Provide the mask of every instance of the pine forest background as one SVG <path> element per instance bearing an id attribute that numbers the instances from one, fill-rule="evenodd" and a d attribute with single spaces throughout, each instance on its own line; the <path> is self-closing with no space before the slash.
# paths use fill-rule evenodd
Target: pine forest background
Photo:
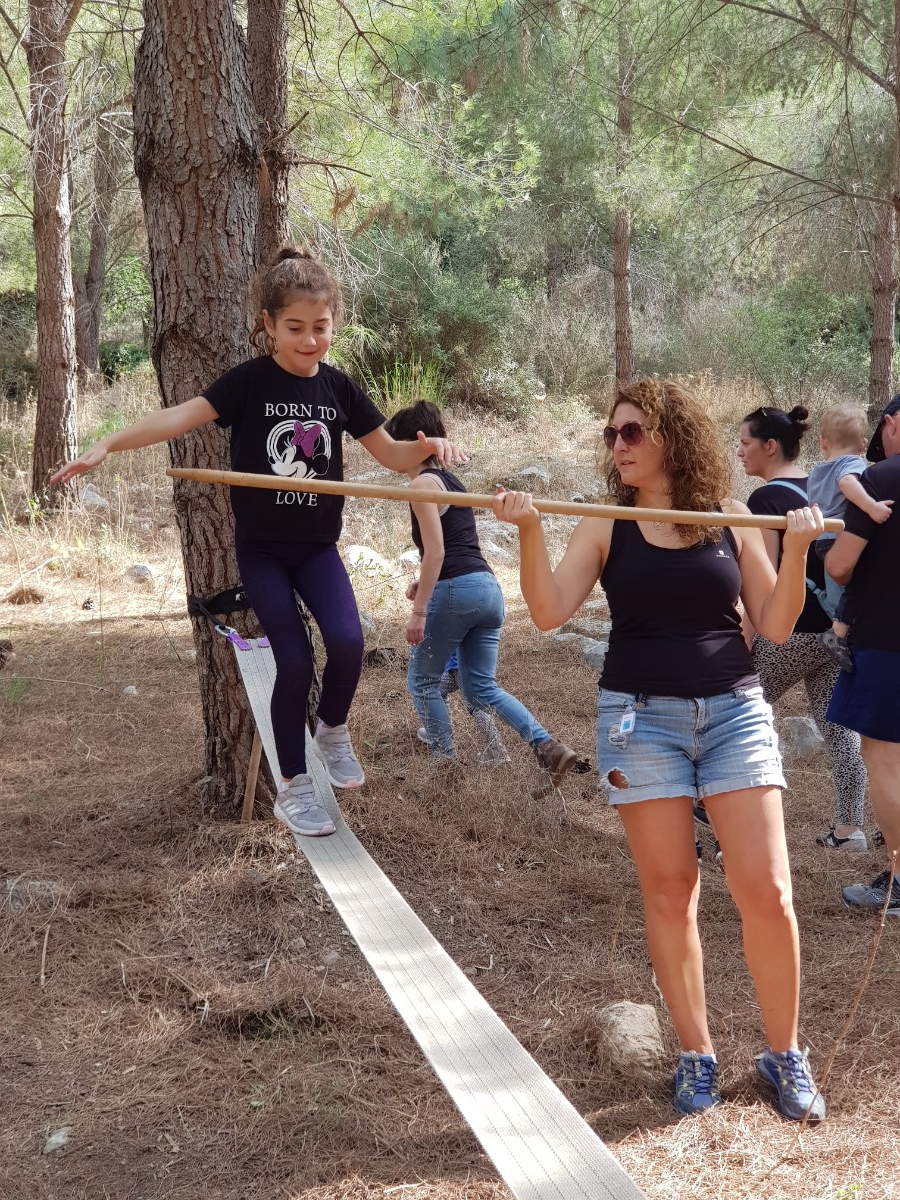
<path id="1" fill-rule="evenodd" d="M 772 4 L 454 0 L 406 4 L 319 0 L 278 6 L 286 34 L 287 129 L 261 131 L 288 164 L 289 227 L 334 266 L 347 290 L 348 322 L 336 353 L 341 364 L 365 378 L 382 404 L 412 389 L 479 404 L 512 418 L 535 413 L 543 394 L 604 396 L 609 381 L 634 371 L 738 377 L 759 383 L 772 404 L 811 403 L 836 391 L 881 404 L 889 391 L 893 348 L 897 111 L 894 4 Z M 48 158 L 62 177 L 54 213 L 65 223 L 68 204 L 77 356 L 82 387 L 100 371 L 108 380 L 137 366 L 151 351 L 153 301 L 145 230 L 134 168 L 132 99 L 135 49 L 143 29 L 141 6 L 120 0 L 64 5 L 54 0 L 2 6 L 0 114 L 0 382 L 23 405 L 36 389 L 36 247 L 44 233 L 40 208 Z M 54 105 L 62 106 L 55 144 L 40 150 L 41 123 Z M 39 54 L 44 29 L 59 61 L 48 67 Z M 237 4 L 233 17 L 242 27 L 252 15 Z"/>

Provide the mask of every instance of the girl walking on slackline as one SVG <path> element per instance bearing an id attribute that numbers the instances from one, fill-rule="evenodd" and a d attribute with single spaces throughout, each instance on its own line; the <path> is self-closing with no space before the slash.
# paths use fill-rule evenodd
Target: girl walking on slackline
<path id="1" fill-rule="evenodd" d="M 612 628 L 598 696 L 597 770 L 623 824 L 643 894 L 646 932 L 653 966 L 682 1048 L 675 1076 L 674 1105 L 680 1113 L 702 1113 L 720 1103 L 717 1062 L 707 1022 L 702 956 L 697 925 L 699 877 L 693 830 L 693 802 L 703 798 L 720 838 L 729 889 L 741 915 L 745 956 L 752 975 L 769 1046 L 756 1062 L 760 1075 L 775 1088 L 779 1112 L 792 1119 L 823 1119 L 826 1106 L 798 1044 L 799 951 L 781 806 L 782 770 L 771 713 L 754 670 L 736 606 L 739 596 L 756 628 L 774 643 L 787 640 L 804 604 L 806 547 L 823 531 L 822 514 L 805 506 L 788 514 L 777 578 L 758 529 L 720 529 L 647 520 L 582 519 L 573 532 L 563 559 L 554 570 L 550 564 L 539 515 L 527 493 L 504 493 L 495 500 L 495 515 L 518 526 L 521 545 L 522 593 L 538 628 L 557 628 L 579 608 L 600 578 L 610 605 Z M 745 506 L 725 498 L 731 471 L 715 425 L 694 395 L 671 381 L 646 379 L 617 390 L 605 435 L 608 490 L 622 506 L 746 512 Z"/>
<path id="2" fill-rule="evenodd" d="M 412 536 L 421 556 L 421 571 L 406 593 L 414 605 L 405 633 L 412 650 L 408 671 L 408 688 L 435 760 L 455 760 L 452 726 L 441 681 L 449 655 L 457 653 L 461 691 L 476 712 L 494 712 L 532 748 L 541 767 L 548 772 L 556 787 L 576 761 L 575 752 L 552 736 L 517 699 L 499 687 L 496 678 L 500 634 L 504 619 L 504 601 L 498 582 L 480 551 L 472 508 L 411 501 Z M 437 442 L 445 441 L 446 433 L 439 410 L 430 402 L 421 402 L 399 411 L 387 421 L 386 429 L 392 438 L 414 444 L 420 430 Z M 408 468 L 411 496 L 418 490 L 465 492 L 464 484 L 433 457 Z"/>
<path id="3" fill-rule="evenodd" d="M 383 466 L 402 473 L 426 459 L 451 465 L 465 458 L 443 438 L 417 437 L 397 443 L 385 432 L 383 416 L 348 376 L 323 361 L 342 313 L 341 289 L 329 271 L 305 248 L 285 247 L 257 279 L 257 320 L 250 338 L 259 355 L 226 372 L 200 396 L 152 413 L 124 429 L 103 438 L 52 478 L 60 483 L 101 464 L 109 452 L 134 449 L 162 442 L 213 421 L 231 430 L 231 470 L 300 478 L 343 479 L 342 434 L 348 432 Z M 362 669 L 363 639 L 355 597 L 336 545 L 341 532 L 343 496 L 232 487 L 236 553 L 242 583 L 271 646 L 278 669 L 270 706 L 281 775 L 273 814 L 297 834 L 316 836 L 335 832 L 329 814 L 317 801 L 305 754 L 305 722 L 313 665 L 307 634 L 295 601 L 295 590 L 318 624 L 327 653 L 314 746 L 334 787 L 351 788 L 364 784 L 364 772 L 354 752 L 346 722 Z"/>

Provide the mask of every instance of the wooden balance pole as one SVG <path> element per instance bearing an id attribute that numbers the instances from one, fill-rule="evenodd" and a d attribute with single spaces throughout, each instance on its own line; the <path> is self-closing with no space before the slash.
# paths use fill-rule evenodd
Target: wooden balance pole
<path id="1" fill-rule="evenodd" d="M 410 502 L 492 509 L 495 496 L 418 488 L 413 493 L 408 487 L 315 479 L 298 479 L 233 471 L 192 468 L 170 468 L 165 472 L 170 477 L 198 482 L 286 491 L 291 491 Z M 783 516 L 747 514 L 739 513 L 728 515 L 721 513 L 663 509 L 633 508 L 623 506 L 580 503 L 533 498 L 533 505 L 539 512 L 554 515 L 590 516 L 616 519 L 645 520 L 707 526 L 750 527 L 783 530 L 787 528 L 787 518 Z M 826 519 L 825 531 L 837 533 L 844 529 L 843 521 L 836 519 Z"/>

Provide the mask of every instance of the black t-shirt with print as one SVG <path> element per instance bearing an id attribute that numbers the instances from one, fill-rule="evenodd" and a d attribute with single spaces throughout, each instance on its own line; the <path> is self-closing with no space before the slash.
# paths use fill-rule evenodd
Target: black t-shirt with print
<path id="1" fill-rule="evenodd" d="M 383 415 L 344 373 L 320 361 L 314 377 L 300 377 L 283 369 L 268 355 L 239 364 L 202 393 L 217 413 L 217 424 L 231 430 L 231 468 L 237 471 L 293 478 L 343 479 L 342 435 L 345 431 L 355 438 L 364 437 L 385 423 Z M 336 543 L 341 533 L 343 496 L 242 487 L 230 488 L 237 535 L 241 540 Z"/>
<path id="2" fill-rule="evenodd" d="M 785 515 L 790 511 L 807 505 L 807 477 L 796 478 L 774 479 L 754 490 L 747 500 L 747 506 L 754 515 Z M 795 623 L 794 632 L 817 633 L 823 632 L 830 627 L 831 621 L 818 601 L 814 593 L 807 587 L 803 610 Z M 807 554 L 807 577 L 819 588 L 825 588 L 824 569 L 812 543 Z M 779 564 L 781 557 L 783 531 L 779 531 Z"/>
<path id="3" fill-rule="evenodd" d="M 900 652 L 900 454 L 872 465 L 858 478 L 866 490 L 875 500 L 893 500 L 895 504 L 892 514 L 884 524 L 878 524 L 853 504 L 848 504 L 844 517 L 846 531 L 866 540 L 867 544 L 863 550 L 847 588 L 853 615 L 851 639 L 854 646 L 896 652 Z"/>

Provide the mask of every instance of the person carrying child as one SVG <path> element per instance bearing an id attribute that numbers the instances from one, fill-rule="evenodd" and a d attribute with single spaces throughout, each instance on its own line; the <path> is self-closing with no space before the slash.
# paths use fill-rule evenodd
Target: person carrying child
<path id="1" fill-rule="evenodd" d="M 342 435 L 349 432 L 383 466 L 401 473 L 427 460 L 450 466 L 466 458 L 443 438 L 414 433 L 399 443 L 386 433 L 383 415 L 345 374 L 324 361 L 343 310 L 339 284 L 307 248 L 288 246 L 258 275 L 256 291 L 256 323 L 250 338 L 258 355 L 228 371 L 199 396 L 152 413 L 124 429 L 105 436 L 54 475 L 52 482 L 64 482 L 101 464 L 110 452 L 140 448 L 166 441 L 212 421 L 231 430 L 231 470 L 298 478 L 343 479 Z M 317 836 L 334 833 L 334 824 L 317 799 L 306 762 L 305 719 L 314 666 L 309 641 L 295 598 L 296 591 L 319 626 L 327 654 L 314 742 L 331 784 L 347 789 L 364 784 L 364 772 L 354 752 L 346 722 L 362 669 L 363 639 L 354 593 L 336 545 L 341 532 L 343 496 L 238 487 L 231 489 L 236 555 L 243 586 L 270 643 L 278 670 L 271 701 L 272 724 L 281 774 L 273 815 L 298 835 Z"/>
<path id="2" fill-rule="evenodd" d="M 422 558 L 419 578 L 406 591 L 414 606 L 406 628 L 406 639 L 412 648 L 408 672 L 408 688 L 436 761 L 455 760 L 452 726 L 441 684 L 449 654 L 458 655 L 461 690 L 474 709 L 494 712 L 531 747 L 541 767 L 548 772 L 555 787 L 576 762 L 576 752 L 550 734 L 520 701 L 498 686 L 496 675 L 500 637 L 505 614 L 502 592 L 479 547 L 472 508 L 411 501 L 412 536 Z M 424 400 L 395 414 L 387 422 L 386 431 L 399 441 L 416 439 L 419 430 L 438 442 L 447 438 L 439 409 Z M 407 468 L 413 497 L 417 489 L 465 492 L 463 484 L 434 458 Z"/>
<path id="3" fill-rule="evenodd" d="M 878 525 L 891 517 L 893 500 L 877 500 L 866 491 L 859 478 L 870 466 L 863 455 L 867 442 L 867 416 L 860 406 L 845 403 L 830 407 L 821 418 L 819 442 L 825 460 L 813 467 L 808 478 L 809 504 L 817 504 L 826 518 L 844 518 L 848 505 L 853 504 Z M 853 672 L 853 666 L 848 641 L 850 626 L 846 618 L 844 587 L 833 579 L 825 566 L 825 589 L 817 597 L 833 623 L 831 629 L 819 635 L 819 640 L 844 672 Z M 815 543 L 816 553 L 823 562 L 834 544 L 837 535 L 825 532 Z"/>

